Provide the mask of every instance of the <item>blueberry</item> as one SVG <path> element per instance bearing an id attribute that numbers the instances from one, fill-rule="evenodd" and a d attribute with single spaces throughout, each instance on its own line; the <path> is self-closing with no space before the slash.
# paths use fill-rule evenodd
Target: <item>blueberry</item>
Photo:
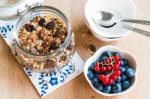
<path id="1" fill-rule="evenodd" d="M 53 21 L 49 22 L 48 22 L 45 27 L 47 28 L 45 29 L 53 29 L 55 26 L 55 22 Z"/>
<path id="2" fill-rule="evenodd" d="M 99 73 L 94 73 L 94 77 L 99 78 Z"/>
<path id="3" fill-rule="evenodd" d="M 112 55 L 115 56 L 116 56 L 116 55 L 121 57 L 121 54 L 118 52 L 112 52 Z"/>
<path id="4" fill-rule="evenodd" d="M 44 18 L 41 18 L 38 23 L 40 27 L 41 25 L 41 27 L 45 26 L 45 22 L 46 22 Z"/>
<path id="5" fill-rule="evenodd" d="M 96 77 L 91 80 L 95 83 L 98 83 L 99 81 L 100 80 Z"/>
<path id="6" fill-rule="evenodd" d="M 100 91 L 104 90 L 103 89 L 103 85 L 99 83 L 95 83 L 94 85 L 94 89 L 95 88 Z"/>
<path id="7" fill-rule="evenodd" d="M 93 71 L 94 69 L 94 64 L 91 64 L 88 69 L 88 71 Z"/>
<path id="8" fill-rule="evenodd" d="M 109 85 L 107 86 L 105 86 L 102 91 L 102 92 L 106 93 L 110 93 L 111 91 L 111 86 Z"/>
<path id="9" fill-rule="evenodd" d="M 107 59 L 109 57 L 105 56 L 101 56 L 103 57 L 100 57 L 99 61 L 101 62 Z"/>
<path id="10" fill-rule="evenodd" d="M 96 83 L 92 80 L 90 80 L 93 86 L 94 84 Z"/>
<path id="11" fill-rule="evenodd" d="M 118 93 L 122 91 L 122 87 L 120 83 L 116 83 L 116 84 L 112 86 L 112 92 L 114 93 Z"/>
<path id="12" fill-rule="evenodd" d="M 92 80 L 94 77 L 94 73 L 91 71 L 89 71 L 87 75 L 90 80 Z"/>
<path id="13" fill-rule="evenodd" d="M 113 79 L 112 85 L 115 85 L 115 81 Z"/>
<path id="14" fill-rule="evenodd" d="M 120 60 L 120 65 L 123 66 L 124 66 L 124 61 L 122 60 Z"/>
<path id="15" fill-rule="evenodd" d="M 127 69 L 126 70 L 130 67 L 127 65 L 123 66 Z"/>
<path id="16" fill-rule="evenodd" d="M 130 85 L 130 82 L 127 80 L 126 80 L 122 82 L 122 87 L 123 89 L 127 89 Z"/>
<path id="17" fill-rule="evenodd" d="M 121 80 L 123 81 L 127 79 L 127 76 L 124 74 L 121 75 Z"/>
<path id="18" fill-rule="evenodd" d="M 123 73 L 126 71 L 126 68 L 122 66 L 120 66 L 120 70 L 122 74 Z"/>
<path id="19" fill-rule="evenodd" d="M 102 54 L 102 56 L 110 57 L 111 56 L 111 52 L 109 51 L 104 51 Z"/>
<path id="20" fill-rule="evenodd" d="M 123 61 L 123 65 L 128 65 L 129 63 L 127 59 L 123 58 L 120 60 Z"/>
<path id="21" fill-rule="evenodd" d="M 129 77 L 133 77 L 135 74 L 135 70 L 132 68 L 128 68 L 126 71 L 126 76 Z"/>
<path id="22" fill-rule="evenodd" d="M 27 32 L 32 32 L 34 30 L 34 26 L 29 24 L 27 24 L 26 23 L 25 28 Z"/>
<path id="23" fill-rule="evenodd" d="M 121 76 L 119 76 L 117 80 L 115 81 L 119 83 L 120 81 L 121 83 Z"/>

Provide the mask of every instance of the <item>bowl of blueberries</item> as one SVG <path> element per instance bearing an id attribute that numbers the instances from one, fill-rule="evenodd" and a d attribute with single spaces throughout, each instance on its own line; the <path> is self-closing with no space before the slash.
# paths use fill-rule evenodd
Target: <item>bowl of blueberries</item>
<path id="1" fill-rule="evenodd" d="M 84 68 L 84 74 L 87 81 L 92 88 L 94 90 L 99 94 L 106 96 L 112 96 L 121 95 L 126 93 L 132 90 L 136 83 L 137 77 L 137 62 L 135 56 L 128 52 L 123 51 L 116 47 L 112 46 L 105 46 L 97 50 L 97 51 L 93 56 L 86 61 Z"/>

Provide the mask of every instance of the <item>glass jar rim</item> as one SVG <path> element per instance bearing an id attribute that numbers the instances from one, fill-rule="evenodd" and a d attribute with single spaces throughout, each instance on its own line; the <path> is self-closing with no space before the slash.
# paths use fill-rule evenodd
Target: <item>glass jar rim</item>
<path id="1" fill-rule="evenodd" d="M 67 32 L 67 37 L 66 37 L 64 42 L 59 48 L 55 50 L 51 53 L 42 54 L 40 55 L 41 54 L 37 55 L 39 54 L 34 54 L 26 50 L 20 45 L 16 39 L 16 36 L 14 40 L 14 41 L 17 46 L 22 50 L 23 54 L 27 54 L 28 56 L 36 58 L 43 57 L 49 57 L 49 58 L 53 57 L 59 53 L 61 51 L 66 48 L 69 44 L 71 40 L 72 30 L 71 32 L 71 27 L 67 18 L 64 14 L 64 13 L 57 9 L 57 8 L 50 6 L 39 6 L 35 7 L 25 10 L 18 19 L 16 23 L 16 25 L 15 29 L 18 29 L 17 25 L 18 27 L 18 25 L 25 15 L 35 10 L 40 10 L 41 12 L 41 9 L 51 11 L 54 13 L 55 11 L 58 15 L 59 13 L 59 15 L 63 20 L 63 21 L 67 22 L 64 24 L 66 24 Z M 14 31 L 17 32 L 19 31 Z M 20 31 L 20 28 L 19 29 Z"/>

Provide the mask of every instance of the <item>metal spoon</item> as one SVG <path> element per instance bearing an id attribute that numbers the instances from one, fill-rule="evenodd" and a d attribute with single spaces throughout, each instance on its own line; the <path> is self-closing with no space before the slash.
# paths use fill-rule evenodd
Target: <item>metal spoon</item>
<path id="1" fill-rule="evenodd" d="M 129 19 L 117 19 L 112 13 L 104 11 L 100 11 L 98 14 L 94 14 L 92 17 L 92 20 L 97 24 L 105 28 L 110 28 L 114 26 L 118 23 L 123 22 L 136 23 L 137 24 L 150 25 L 150 21 L 144 20 Z M 120 26 L 126 29 L 130 30 L 143 35 L 146 36 L 150 37 L 150 32 L 140 29 L 127 25 L 122 25 Z"/>

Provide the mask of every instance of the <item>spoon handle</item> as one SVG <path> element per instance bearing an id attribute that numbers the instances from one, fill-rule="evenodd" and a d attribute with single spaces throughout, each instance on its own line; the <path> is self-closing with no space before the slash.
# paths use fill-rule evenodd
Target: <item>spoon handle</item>
<path id="1" fill-rule="evenodd" d="M 141 34 L 145 36 L 150 37 L 150 32 L 140 29 L 127 25 L 123 25 L 123 27 L 127 29 L 135 32 Z"/>
<path id="2" fill-rule="evenodd" d="M 121 21 L 126 22 L 134 23 L 146 25 L 150 25 L 150 21 L 145 20 L 141 20 L 131 19 L 124 19 Z"/>

